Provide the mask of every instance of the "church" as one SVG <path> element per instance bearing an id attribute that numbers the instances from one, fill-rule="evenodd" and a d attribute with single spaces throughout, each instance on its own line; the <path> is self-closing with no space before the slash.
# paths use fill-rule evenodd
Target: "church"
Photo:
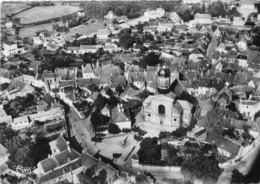
<path id="1" fill-rule="evenodd" d="M 176 95 L 174 93 L 170 92 L 170 86 L 173 81 L 170 70 L 168 68 L 164 67 L 164 68 L 159 69 L 157 73 L 157 94 L 148 97 L 143 103 L 143 116 L 145 121 L 160 125 L 167 126 L 169 126 L 176 129 L 182 125 L 183 108 L 182 107 L 180 103 L 175 99 Z"/>

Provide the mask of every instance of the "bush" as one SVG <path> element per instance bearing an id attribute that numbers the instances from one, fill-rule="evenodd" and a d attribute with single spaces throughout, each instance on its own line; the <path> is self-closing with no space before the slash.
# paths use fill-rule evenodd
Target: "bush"
<path id="1" fill-rule="evenodd" d="M 122 132 L 126 133 L 130 133 L 131 131 L 131 129 L 124 128 L 123 127 Z"/>

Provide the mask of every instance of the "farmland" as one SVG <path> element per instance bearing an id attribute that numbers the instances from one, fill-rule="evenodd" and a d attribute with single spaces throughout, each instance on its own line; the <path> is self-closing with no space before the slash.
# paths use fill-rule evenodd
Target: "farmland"
<path id="1" fill-rule="evenodd" d="M 10 2 L 5 2 L 1 4 L 1 18 L 6 17 L 4 16 L 8 13 L 9 14 L 16 13 L 20 11 L 30 7 L 30 6 L 26 4 L 28 3 L 22 2 L 18 3 Z"/>
<path id="2" fill-rule="evenodd" d="M 49 6 L 45 7 L 44 6 L 36 7 L 33 8 L 21 13 L 18 15 L 16 16 L 21 18 L 21 23 L 26 24 L 34 22 L 40 21 L 57 17 L 61 17 L 61 16 L 70 14 L 80 10 L 79 6 L 62 5 L 61 3 L 57 3 L 53 6 Z"/>
<path id="3" fill-rule="evenodd" d="M 52 28 L 52 23 L 46 23 L 48 24 L 43 24 L 31 27 L 27 27 L 20 29 L 19 33 L 19 37 L 23 38 L 24 37 L 33 37 L 35 36 L 37 31 L 40 31 L 45 29 L 50 31 L 54 30 Z M 55 22 L 55 24 L 62 25 L 64 24 L 60 21 L 59 22 Z"/>

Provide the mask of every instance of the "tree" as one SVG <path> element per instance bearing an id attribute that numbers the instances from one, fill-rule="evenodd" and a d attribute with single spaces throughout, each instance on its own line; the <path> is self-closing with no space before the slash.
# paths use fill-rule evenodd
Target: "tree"
<path id="1" fill-rule="evenodd" d="M 202 14 L 205 14 L 206 12 L 206 10 L 205 3 L 203 3 L 201 11 Z"/>
<path id="2" fill-rule="evenodd" d="M 103 18 L 104 16 L 104 11 L 102 3 L 93 1 L 91 2 L 89 2 L 85 4 L 85 14 L 87 17 L 94 18 Z"/>
<path id="3" fill-rule="evenodd" d="M 232 171 L 232 174 L 230 180 L 229 180 L 231 184 L 242 183 L 247 183 L 244 178 L 244 175 L 242 173 L 241 174 L 239 170 L 235 169 Z"/>
<path id="4" fill-rule="evenodd" d="M 104 169 L 102 169 L 99 173 L 97 177 L 98 183 L 99 184 L 105 184 L 106 183 L 107 175 L 107 171 Z"/>
<path id="5" fill-rule="evenodd" d="M 57 30 L 59 26 L 58 24 L 52 24 L 52 28 L 53 30 Z"/>
<path id="6" fill-rule="evenodd" d="M 102 117 L 100 112 L 96 112 L 96 111 L 91 114 L 91 119 L 90 120 L 92 124 L 94 131 L 96 131 L 98 127 L 102 125 Z"/>
<path id="7" fill-rule="evenodd" d="M 115 90 L 118 94 L 119 92 L 119 96 L 123 91 L 124 93 L 123 87 L 121 86 L 117 86 Z"/>
<path id="8" fill-rule="evenodd" d="M 121 131 L 118 125 L 113 123 L 110 123 L 108 128 L 108 132 L 111 134 L 117 134 L 121 132 Z"/>
<path id="9" fill-rule="evenodd" d="M 64 23 L 64 26 L 67 21 L 67 17 L 66 16 L 62 16 L 61 18 L 63 25 Z"/>
<path id="10" fill-rule="evenodd" d="M 184 127 L 180 127 L 178 128 L 174 131 L 172 133 L 173 136 L 179 138 L 186 136 L 186 131 Z"/>
<path id="11" fill-rule="evenodd" d="M 216 182 L 222 171 L 220 167 L 218 166 L 218 162 L 215 157 L 211 156 L 212 157 L 208 157 L 197 155 L 199 156 L 193 156 L 182 162 L 181 168 L 181 172 L 185 177 L 193 179 L 200 179 L 204 181 L 204 182 L 207 181 L 211 180 L 214 182 Z"/>
<path id="12" fill-rule="evenodd" d="M 187 22 L 193 19 L 193 17 L 190 10 L 186 9 L 188 10 L 185 10 L 182 14 L 181 12 L 180 16 L 184 22 Z"/>
<path id="13" fill-rule="evenodd" d="M 160 56 L 157 54 L 153 52 L 148 53 L 145 57 L 144 55 L 143 59 L 140 64 L 143 65 L 141 66 L 145 68 L 148 66 L 146 65 L 151 66 L 155 66 L 160 63 Z"/>
<path id="14" fill-rule="evenodd" d="M 18 136 L 16 136 L 6 142 L 5 145 L 5 146 L 8 150 L 10 154 L 10 164 L 13 166 L 22 165 L 20 166 L 27 167 L 32 167 L 34 164 L 34 162 L 31 150 L 32 149 L 32 145 L 30 142 L 30 140 L 24 140 L 20 137 Z"/>
<path id="15" fill-rule="evenodd" d="M 120 35 L 119 40 L 119 45 L 125 49 L 127 49 L 133 45 L 133 40 L 130 34 L 128 33 L 122 33 L 124 34 Z"/>

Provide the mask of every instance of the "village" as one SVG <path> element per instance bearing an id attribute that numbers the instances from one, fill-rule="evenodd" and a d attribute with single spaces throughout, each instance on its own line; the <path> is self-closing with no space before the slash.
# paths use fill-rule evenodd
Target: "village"
<path id="1" fill-rule="evenodd" d="M 259 182 L 247 177 L 252 169 L 260 149 L 260 67 L 258 2 L 249 1 L 212 1 L 182 0 L 148 5 L 138 1 L 135 6 L 129 2 L 86 2 L 82 4 L 62 2 L 26 3 L 28 4 L 2 3 L 11 10 L 1 17 L 0 111 L 0 183 L 10 184 L 17 183 L 50 184 L 57 183 L 90 184 L 163 183 L 255 183 Z M 51 12 L 44 18 L 39 15 L 46 14 L 45 8 Z M 171 5 L 176 9 L 166 8 Z M 17 5 L 17 10 L 12 12 Z"/>

